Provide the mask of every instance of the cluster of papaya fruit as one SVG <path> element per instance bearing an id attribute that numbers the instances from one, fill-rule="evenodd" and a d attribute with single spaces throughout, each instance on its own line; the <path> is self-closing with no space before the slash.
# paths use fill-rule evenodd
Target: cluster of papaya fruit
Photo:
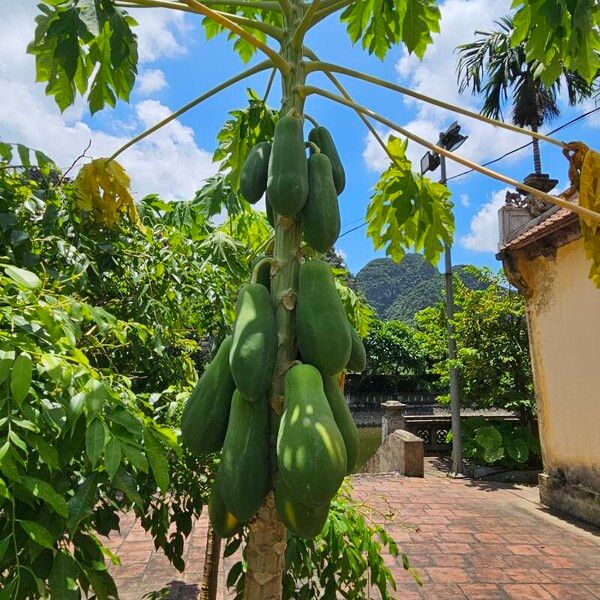
<path id="1" fill-rule="evenodd" d="M 274 215 L 278 214 L 284 217 L 293 217 L 300 212 L 304 239 L 316 252 L 327 252 L 340 235 L 340 219 L 338 196 L 345 188 L 345 173 L 337 149 L 329 132 L 325 127 L 317 126 L 310 131 L 308 142 L 304 142 L 302 120 L 293 114 L 280 118 L 276 125 L 273 142 L 260 142 L 250 152 L 240 174 L 240 190 L 245 199 L 252 204 L 257 203 L 266 192 L 266 209 L 269 220 L 274 227 Z M 307 160 L 305 148 L 308 144 L 311 156 Z"/>
<path id="2" fill-rule="evenodd" d="M 224 538 L 232 536 L 255 514 L 274 485 L 276 509 L 290 532 L 312 538 L 321 531 L 327 517 L 331 500 L 337 492 L 345 476 L 354 470 L 358 453 L 358 433 L 339 383 L 339 376 L 345 369 L 360 373 L 366 366 L 366 354 L 361 338 L 348 321 L 329 264 L 314 258 L 301 263 L 295 312 L 298 354 L 284 378 L 284 409 L 277 434 L 277 479 L 272 481 L 270 449 L 271 410 L 269 400 L 278 347 L 277 325 L 270 288 L 272 269 L 257 268 L 252 283 L 243 286 L 239 293 L 232 335 L 225 339 L 186 404 L 182 418 L 182 435 L 187 446 L 196 453 L 207 454 L 221 450 L 221 458 L 209 506 L 210 520 L 217 534 Z M 256 202 L 267 191 L 267 206 L 273 214 L 291 217 L 300 212 L 306 241 L 317 251 L 324 252 L 334 244 L 339 234 L 339 214 L 337 194 L 345 185 L 344 172 L 330 135 L 323 127 L 316 127 L 310 134 L 312 154 L 307 161 L 301 121 L 297 116 L 285 116 L 278 121 L 272 146 L 266 143 L 258 144 L 250 153 L 242 171 L 241 190 L 247 200 Z"/>

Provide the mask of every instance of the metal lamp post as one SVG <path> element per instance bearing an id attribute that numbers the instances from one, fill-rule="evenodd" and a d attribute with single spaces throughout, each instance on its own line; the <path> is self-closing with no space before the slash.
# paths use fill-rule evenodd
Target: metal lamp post
<path id="1" fill-rule="evenodd" d="M 445 298 L 447 322 L 447 333 L 448 353 L 450 364 L 449 372 L 451 405 L 451 419 L 453 436 L 452 441 L 452 466 L 451 475 L 455 477 L 464 477 L 464 466 L 462 457 L 460 403 L 458 379 L 458 373 L 453 363 L 457 355 L 456 343 L 452 321 L 454 316 L 454 297 L 451 244 L 446 244 L 445 251 Z M 445 149 L 452 151 L 458 148 L 466 141 L 467 137 L 460 134 L 460 125 L 455 121 L 448 129 L 439 135 L 439 145 Z M 427 152 L 421 161 L 421 172 L 434 171 L 441 165 L 441 176 L 440 183 L 447 186 L 446 157 Z"/>

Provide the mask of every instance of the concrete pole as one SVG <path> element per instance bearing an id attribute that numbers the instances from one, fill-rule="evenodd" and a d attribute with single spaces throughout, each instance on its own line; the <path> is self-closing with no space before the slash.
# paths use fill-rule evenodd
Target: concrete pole
<path id="1" fill-rule="evenodd" d="M 460 406 L 458 376 L 457 370 L 452 364 L 457 355 L 456 343 L 452 321 L 454 314 L 454 298 L 451 245 L 447 243 L 445 251 L 445 296 L 447 323 L 447 332 L 448 354 L 451 364 L 449 370 L 451 406 L 451 419 L 453 435 L 452 442 L 452 466 L 451 475 L 455 477 L 464 476 L 464 467 L 462 455 Z M 447 185 L 446 158 L 441 155 L 441 184 Z"/>

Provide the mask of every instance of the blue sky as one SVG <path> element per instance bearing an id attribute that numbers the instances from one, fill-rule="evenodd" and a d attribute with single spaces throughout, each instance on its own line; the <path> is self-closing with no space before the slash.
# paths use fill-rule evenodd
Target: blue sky
<path id="1" fill-rule="evenodd" d="M 41 149 L 67 164 L 81 152 L 86 138 L 92 139 L 91 156 L 102 156 L 145 127 L 244 67 L 223 35 L 206 43 L 197 18 L 152 10 L 132 11 L 140 21 L 141 56 L 140 77 L 129 105 L 120 104 L 116 110 L 105 110 L 91 118 L 82 101 L 62 116 L 33 81 L 32 62 L 23 52 L 31 33 L 35 2 L 7 0 L 0 9 L 0 49 L 4 56 L 14 56 L 14 64 L 0 68 L 0 82 L 14 102 L 0 108 L 0 137 L 12 141 L 20 141 Z M 442 32 L 421 63 L 397 46 L 382 63 L 350 42 L 343 26 L 334 19 L 320 25 L 310 36 L 307 44 L 324 60 L 345 65 L 478 110 L 478 98 L 457 95 L 454 46 L 470 39 L 475 29 L 489 29 L 492 20 L 506 13 L 511 3 L 507 0 L 447 0 L 441 3 Z M 210 161 L 216 134 L 231 109 L 245 106 L 246 86 L 264 92 L 267 74 L 260 74 L 223 92 L 182 117 L 179 122 L 123 156 L 122 161 L 132 177 L 133 187 L 139 197 L 154 190 L 171 199 L 189 197 L 204 178 L 215 170 Z M 372 187 L 386 164 L 385 156 L 368 136 L 364 125 L 351 110 L 312 96 L 305 110 L 330 129 L 340 151 L 347 173 L 348 185 L 340 200 L 343 232 L 363 222 Z M 454 252 L 455 262 L 499 267 L 494 255 L 497 225 L 496 212 L 504 196 L 505 185 L 475 174 L 451 181 L 457 225 Z M 455 117 L 451 114 L 406 100 L 398 94 L 345 78 L 343 82 L 357 101 L 432 141 Z M 459 121 L 470 138 L 458 152 L 479 162 L 492 159 L 529 140 L 461 117 Z M 353 273 L 377 255 L 364 227 L 341 238 L 337 246 L 344 254 Z M 531 150 L 525 149 L 494 167 L 519 180 L 532 170 Z M 591 144 L 597 138 L 600 118 L 596 115 L 560 133 L 562 140 L 578 139 Z M 556 148 L 542 144 L 544 170 L 565 184 L 568 165 Z M 564 106 L 560 118 L 547 128 L 553 128 L 593 107 L 592 103 L 574 109 Z M 408 151 L 416 168 L 424 150 L 412 143 Z M 324 77 L 313 75 L 310 83 L 330 88 Z M 277 107 L 280 97 L 278 84 L 270 95 L 271 104 Z M 463 170 L 460 166 L 449 165 L 449 176 Z"/>

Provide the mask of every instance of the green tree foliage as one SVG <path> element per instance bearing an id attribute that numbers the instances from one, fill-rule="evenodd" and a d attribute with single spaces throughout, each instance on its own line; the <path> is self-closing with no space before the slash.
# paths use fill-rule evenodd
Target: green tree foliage
<path id="1" fill-rule="evenodd" d="M 456 313 L 454 322 L 458 353 L 456 365 L 459 370 L 461 398 L 465 406 L 476 408 L 502 408 L 519 412 L 525 422 L 530 421 L 535 407 L 524 300 L 519 294 L 507 288 L 504 276 L 497 276 L 488 287 L 482 290 L 469 290 L 460 279 L 455 278 L 455 289 Z M 422 311 L 416 315 L 415 320 L 421 341 L 427 348 L 434 365 L 432 370 L 439 375 L 443 386 L 448 386 L 448 368 L 445 307 L 441 304 Z M 481 278 L 490 281 L 491 273 L 484 271 Z"/>
<path id="2" fill-rule="evenodd" d="M 97 537 L 118 529 L 120 511 L 134 510 L 146 530 L 179 570 L 183 570 L 183 543 L 206 499 L 213 460 L 201 461 L 182 451 L 177 430 L 180 410 L 210 349 L 203 341 L 208 333 L 218 338 L 230 324 L 238 281 L 248 278 L 254 231 L 261 241 L 268 230 L 259 213 L 238 216 L 224 225 L 230 234 L 212 226 L 195 203 L 166 204 L 155 197 L 148 197 L 139 205 L 144 232 L 124 219 L 111 228 L 98 226 L 92 213 L 82 212 L 75 187 L 58 172 L 50 160 L 38 153 L 36 166 L 31 166 L 33 153 L 21 146 L 14 157 L 29 167 L 16 169 L 0 163 L 0 253 L 2 257 L 0 319 L 0 384 L 3 389 L 0 411 L 0 585 L 10 598 L 36 597 L 48 593 L 65 599 L 88 589 L 101 598 L 112 596 L 115 587 L 104 565 L 104 555 L 116 561 Z M 2 157 L 9 157 L 11 147 L 2 146 Z"/>
<path id="3" fill-rule="evenodd" d="M 517 9 L 514 19 L 515 28 L 511 38 L 512 45 L 517 46 L 525 41 L 526 47 L 527 59 L 539 63 L 539 74 L 545 85 L 551 85 L 559 79 L 564 68 L 577 73 L 590 83 L 597 75 L 600 65 L 600 7 L 595 0 L 579 0 L 575 2 L 568 0 L 513 0 L 513 7 Z"/>
<path id="4" fill-rule="evenodd" d="M 27 50 L 36 58 L 36 80 L 47 82 L 46 93 L 54 97 L 60 109 L 64 110 L 74 102 L 77 93 L 86 97 L 92 114 L 108 105 L 114 107 L 118 98 L 127 102 L 136 77 L 138 57 L 136 37 L 132 31 L 135 21 L 110 1 L 89 0 L 47 1 L 39 5 L 41 13 L 36 19 L 37 24 L 34 39 Z"/>
<path id="5" fill-rule="evenodd" d="M 249 104 L 247 108 L 230 111 L 230 118 L 224 125 L 217 136 L 218 146 L 213 155 L 214 162 L 224 161 L 220 170 L 224 175 L 226 180 L 234 189 L 238 190 L 241 169 L 251 149 L 260 142 L 272 140 L 277 119 L 278 113 L 269 108 L 265 100 L 260 98 L 255 91 L 248 89 L 248 100 Z M 233 214 L 230 209 L 228 214 Z"/>
<path id="6" fill-rule="evenodd" d="M 390 375 L 394 376 L 405 375 L 424 376 L 429 368 L 427 349 L 413 328 L 406 324 L 398 321 L 383 321 L 375 320 L 371 325 L 368 336 L 365 340 L 365 346 L 367 353 L 367 370 L 369 374 Z"/>
<path id="7" fill-rule="evenodd" d="M 435 0 L 401 0 L 397 2 L 380 2 L 376 0 L 367 0 L 359 2 L 352 2 L 341 15 L 341 21 L 347 25 L 347 31 L 353 43 L 360 40 L 364 49 L 383 60 L 391 47 L 403 41 L 410 53 L 414 52 L 418 57 L 422 58 L 428 45 L 432 42 L 431 34 L 439 32 L 440 11 L 436 4 Z"/>
<path id="8" fill-rule="evenodd" d="M 388 150 L 395 160 L 381 176 L 376 186 L 367 211 L 368 233 L 376 249 L 385 249 L 387 255 L 397 262 L 401 261 L 405 253 L 405 249 L 413 248 L 415 252 L 420 252 L 431 264 L 436 264 L 444 249 L 445 244 L 451 243 L 454 229 L 453 205 L 447 187 L 412 172 L 412 166 L 406 155 L 407 142 L 391 136 L 388 142 Z"/>

